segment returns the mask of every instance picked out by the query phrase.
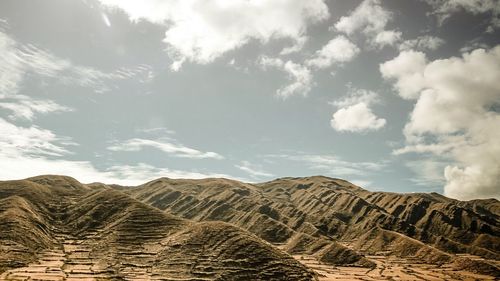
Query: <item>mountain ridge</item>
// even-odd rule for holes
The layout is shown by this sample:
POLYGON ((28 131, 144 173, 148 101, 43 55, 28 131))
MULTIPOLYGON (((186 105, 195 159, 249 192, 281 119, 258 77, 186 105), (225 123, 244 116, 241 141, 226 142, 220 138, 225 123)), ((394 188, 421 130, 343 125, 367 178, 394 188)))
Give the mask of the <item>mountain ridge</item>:
POLYGON ((66 280, 86 278, 99 278, 107 280, 131 280, 135 279, 172 280, 223 280, 231 276, 248 276, 255 280, 315 280, 315 274, 290 256, 252 234, 232 225, 222 222, 194 222, 168 214, 128 196, 123 192, 106 187, 89 187, 67 177, 51 176, 42 176, 24 180, 0 182, 0 280, 36 279, 43 280, 66 280))
POLYGON ((372 192, 344 180, 322 176, 306 177, 287 177, 255 184, 220 178, 198 179, 179 179, 159 178, 134 187, 97 183, 83 184, 68 176, 43 175, 16 181, 0 181, 0 231, 0 279, 10 276, 25 276, 15 268, 25 268, 29 271, 39 267, 36 259, 42 252, 42 259, 57 260, 56 266, 47 266, 48 276, 74 276, 73 271, 80 270, 81 276, 95 275, 104 278, 158 278, 165 275, 174 278, 201 278, 205 280, 239 280, 251 275, 254 280, 288 280, 286 276, 294 276, 292 280, 313 280, 317 277, 310 268, 347 266, 369 270, 383 268, 379 260, 383 257, 396 257, 418 264, 422 263, 487 276, 500 277, 500 226, 499 217, 500 203, 495 199, 460 201, 434 193, 401 194, 389 192, 372 192), (94 262, 90 267, 84 265, 91 255, 94 262), (319 265, 310 265, 314 259, 319 265), (17 233, 25 233, 21 238, 17 233))

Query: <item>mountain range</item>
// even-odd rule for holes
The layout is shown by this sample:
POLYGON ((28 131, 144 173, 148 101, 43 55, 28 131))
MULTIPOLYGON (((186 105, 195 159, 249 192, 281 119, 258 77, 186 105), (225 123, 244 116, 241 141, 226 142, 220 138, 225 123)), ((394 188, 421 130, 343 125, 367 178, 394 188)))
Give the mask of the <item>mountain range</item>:
POLYGON ((344 180, 319 176, 300 178, 282 178, 263 183, 254 184, 219 178, 194 180, 161 178, 133 187, 97 183, 83 184, 68 176, 45 175, 26 179, 0 182, 0 280, 162 280, 338 280, 411 280, 467 280, 500 278, 500 202, 495 199, 460 201, 435 193, 418 193, 404 194, 369 191, 344 180))

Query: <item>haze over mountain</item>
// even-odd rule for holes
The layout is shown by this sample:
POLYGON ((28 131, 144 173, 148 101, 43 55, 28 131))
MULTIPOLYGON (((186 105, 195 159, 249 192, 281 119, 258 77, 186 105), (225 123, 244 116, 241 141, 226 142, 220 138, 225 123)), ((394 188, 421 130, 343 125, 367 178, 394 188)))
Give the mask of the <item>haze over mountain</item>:
POLYGON ((438 276, 448 280, 465 280, 469 277, 491 279, 500 278, 500 202, 494 199, 486 200, 458 201, 436 194, 403 194, 368 191, 344 180, 320 176, 301 178, 282 178, 259 184, 251 184, 220 178, 198 180, 161 178, 135 187, 100 184, 82 184, 72 178, 63 176, 39 176, 24 180, 0 182, 0 280, 22 280, 29 277, 39 280, 77 280, 83 278, 138 280, 333 280, 335 275, 362 280, 421 278, 426 279, 438 276), (359 276, 348 270, 362 270, 359 276), (401 272, 395 269, 404 264, 401 272))

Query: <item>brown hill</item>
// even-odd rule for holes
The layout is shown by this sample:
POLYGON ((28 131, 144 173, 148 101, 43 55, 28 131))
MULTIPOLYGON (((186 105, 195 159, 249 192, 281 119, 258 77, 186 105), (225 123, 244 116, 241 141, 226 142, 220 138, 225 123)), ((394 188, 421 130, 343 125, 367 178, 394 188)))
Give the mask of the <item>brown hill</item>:
POLYGON ((71 178, 62 176, 40 176, 24 180, 0 182, 0 280, 63 280, 92 278, 107 280, 315 280, 314 268, 321 280, 350 279, 366 274, 376 279, 403 276, 409 278, 426 279, 424 272, 428 272, 430 277, 458 280, 470 278, 483 279, 499 277, 500 233, 499 217, 500 203, 496 200, 457 201, 438 194, 402 194, 368 191, 343 180, 324 177, 284 178, 260 184, 251 184, 225 179, 190 180, 161 178, 136 187, 110 186, 98 183, 85 185, 71 178))
POLYGON ((69 177, 51 176, 42 176, 25 180, 0 182, 0 280, 34 279, 39 280, 75 280, 94 278, 101 280, 308 280, 316 279, 314 273, 285 253, 246 231, 223 222, 195 222, 174 216, 140 202, 121 192, 102 185, 86 186, 69 177))
MULTIPOLYGON (((455 254, 473 254, 487 259, 500 260, 500 223, 498 219, 500 203, 496 200, 478 200, 463 202, 447 198, 438 194, 402 194, 379 192, 370 192, 343 180, 324 177, 309 177, 307 178, 284 178, 260 184, 249 184, 225 179, 179 180, 163 178, 126 190, 129 194, 141 201, 176 215, 198 221, 225 221, 245 229, 274 244, 285 244, 284 249, 295 254, 307 253, 321 258, 327 247, 332 248, 332 242, 336 241, 351 248, 351 258, 342 258, 345 264, 353 264, 362 253, 382 252, 399 256, 413 256, 421 262, 430 262, 434 263, 451 262, 456 258, 455 254)), ((337 250, 338 255, 345 252, 337 250)))

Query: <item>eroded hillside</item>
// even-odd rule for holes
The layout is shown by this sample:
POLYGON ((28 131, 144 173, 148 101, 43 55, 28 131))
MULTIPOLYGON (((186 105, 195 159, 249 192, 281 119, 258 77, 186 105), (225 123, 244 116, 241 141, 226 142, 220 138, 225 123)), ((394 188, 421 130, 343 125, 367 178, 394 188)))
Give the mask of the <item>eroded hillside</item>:
POLYGON ((162 178, 126 191, 139 200, 178 216, 198 221, 226 221, 245 229, 295 255, 308 255, 320 262, 333 265, 349 265, 373 267, 374 263, 364 259, 366 255, 382 254, 405 258, 413 258, 420 262, 435 264, 454 264, 457 269, 468 260, 476 265, 477 272, 499 276, 498 265, 500 254, 499 202, 495 200, 478 200, 463 202, 447 198, 438 194, 400 194, 368 191, 343 180, 322 177, 284 178, 260 184, 248 184, 225 179, 179 180, 162 178))
POLYGON ((288 255, 248 232, 224 222, 194 222, 171 215, 138 201, 123 193, 101 185, 85 186, 68 177, 44 176, 25 180, 0 182, 0 279, 7 280, 213 280, 315 280, 315 274, 288 255))
POLYGON ((284 178, 260 184, 251 184, 225 179, 190 180, 161 178, 136 187, 125 187, 101 184, 82 184, 70 177, 58 176, 40 176, 24 180, 0 182, 0 280, 7 280, 216 280, 467 280, 500 278, 500 233, 499 217, 500 203, 496 200, 457 201, 437 194, 400 194, 368 191, 343 180, 324 177, 284 178))

